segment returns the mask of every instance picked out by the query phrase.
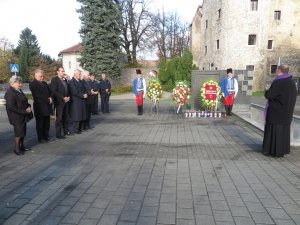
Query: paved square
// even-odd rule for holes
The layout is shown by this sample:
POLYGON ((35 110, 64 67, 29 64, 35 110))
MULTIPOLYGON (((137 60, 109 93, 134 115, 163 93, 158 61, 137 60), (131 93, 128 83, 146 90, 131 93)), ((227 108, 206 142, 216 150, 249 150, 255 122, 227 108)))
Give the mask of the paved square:
MULTIPOLYGON (((261 154, 262 132, 235 117, 223 119, 184 118, 175 114, 169 101, 161 102, 159 115, 150 114, 149 104, 146 105, 145 115, 137 116, 133 100, 111 100, 112 113, 92 117, 92 123, 96 126, 93 130, 74 136, 68 136, 66 140, 56 140, 47 144, 37 144, 34 127, 35 123, 34 119, 28 126, 28 135, 24 141, 34 149, 21 157, 13 154, 13 131, 7 121, 4 107, 0 109, 0 224, 15 225, 55 224, 110 225, 166 225, 170 224, 185 225, 235 224, 239 225, 262 224, 300 224, 300 149, 292 148, 291 154, 281 158, 266 157, 261 154)), ((51 130, 53 136, 54 126, 52 119, 51 130)))

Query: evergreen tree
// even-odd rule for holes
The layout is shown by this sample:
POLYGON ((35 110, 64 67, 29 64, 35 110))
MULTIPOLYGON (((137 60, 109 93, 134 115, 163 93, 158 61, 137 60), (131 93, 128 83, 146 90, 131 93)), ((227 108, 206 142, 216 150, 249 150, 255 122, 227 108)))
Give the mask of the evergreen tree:
POLYGON ((113 79, 120 77, 120 48, 121 22, 122 24, 121 15, 121 11, 117 3, 112 0, 76 0, 81 3, 81 8, 77 11, 80 13, 81 25, 80 33, 84 50, 81 56, 80 63, 82 64, 83 68, 93 73, 99 74, 103 72, 108 74, 113 79))
POLYGON ((197 68, 193 63, 193 59, 192 54, 191 52, 186 50, 183 56, 181 57, 176 57, 168 61, 169 60, 162 59, 160 63, 159 78, 165 90, 170 91, 174 88, 176 81, 187 81, 189 84, 191 81, 191 76, 192 70, 198 69, 197 68))
POLYGON ((34 66, 38 66, 36 64, 38 58, 40 54, 40 49, 37 38, 32 32, 29 28, 25 28, 25 29, 21 31, 20 37, 17 48, 16 47, 15 52, 18 56, 18 62, 20 66, 20 74, 25 82, 29 80, 31 70, 34 66))

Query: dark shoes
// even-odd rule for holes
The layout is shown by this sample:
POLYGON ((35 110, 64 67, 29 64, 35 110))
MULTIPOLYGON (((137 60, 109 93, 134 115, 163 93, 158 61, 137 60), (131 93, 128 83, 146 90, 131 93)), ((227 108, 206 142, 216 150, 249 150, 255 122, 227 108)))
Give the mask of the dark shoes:
POLYGON ((65 133, 65 135, 75 135, 73 133, 68 131, 68 132, 65 133))
POLYGON ((27 151, 31 151, 31 148, 29 148, 21 147, 21 151, 24 151, 22 152, 27 151))
POLYGON ((23 155, 24 153, 18 149, 15 149, 13 152, 17 155, 23 155))
POLYGON ((56 136, 57 139, 66 139, 65 136, 56 136))

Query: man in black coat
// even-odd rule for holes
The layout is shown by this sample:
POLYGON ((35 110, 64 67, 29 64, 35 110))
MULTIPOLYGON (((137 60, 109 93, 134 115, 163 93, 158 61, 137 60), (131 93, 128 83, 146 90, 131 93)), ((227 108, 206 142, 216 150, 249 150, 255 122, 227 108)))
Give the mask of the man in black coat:
POLYGON ((94 98, 95 95, 98 95, 98 92, 95 92, 92 87, 90 83, 90 75, 87 71, 83 73, 83 77, 82 81, 85 88, 85 91, 87 94, 88 95, 86 101, 85 100, 86 107, 86 111, 87 115, 83 125, 83 130, 88 130, 92 128, 90 124, 90 121, 92 110, 94 98))
POLYGON ((71 97, 70 114, 73 122, 73 132, 79 134, 81 133, 83 126, 84 120, 86 120, 87 116, 86 108, 86 104, 85 102, 88 96, 85 89, 83 82, 82 83, 81 71, 77 69, 78 70, 75 70, 73 78, 69 81, 69 85, 70 89, 71 97))
POLYGON ((291 75, 289 75, 289 68, 286 64, 284 65, 280 65, 277 70, 277 76, 272 83, 270 89, 266 91, 265 96, 268 101, 265 111, 266 113, 266 120, 264 133, 263 148, 263 153, 266 155, 271 155, 281 157, 290 152, 290 126, 292 121, 294 108, 296 100, 296 87, 291 75))
POLYGON ((94 74, 90 74, 90 85, 93 90, 93 91, 98 92, 97 94, 93 95, 92 108, 92 114, 96 115, 100 114, 98 112, 98 105, 99 91, 100 87, 99 84, 95 78, 95 75, 94 74))
POLYGON ((68 106, 70 99, 69 88, 67 83, 64 77, 65 72, 63 67, 58 67, 57 72, 57 76, 53 78, 52 78, 50 86, 52 93, 55 106, 56 110, 56 138, 61 139, 65 139, 65 138, 64 134, 62 134, 63 129, 64 129, 64 133, 70 134, 72 134, 68 131, 69 121, 68 122, 69 118, 68 106))
POLYGON ((110 81, 106 78, 106 74, 102 74, 101 77, 102 77, 100 81, 100 87, 101 103, 101 107, 102 113, 109 113, 109 99, 111 92, 111 86, 110 81))
POLYGON ((38 140, 40 143, 44 143, 49 141, 50 117, 52 103, 51 92, 49 87, 47 83, 43 81, 44 77, 44 71, 40 70, 36 70, 35 72, 34 79, 29 85, 29 87, 32 93, 33 99, 33 105, 34 113, 36 121, 36 129, 38 140))

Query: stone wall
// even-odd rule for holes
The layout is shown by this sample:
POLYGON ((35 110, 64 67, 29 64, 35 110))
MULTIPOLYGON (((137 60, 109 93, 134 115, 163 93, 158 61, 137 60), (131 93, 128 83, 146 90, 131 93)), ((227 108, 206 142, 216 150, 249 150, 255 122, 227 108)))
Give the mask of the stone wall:
MULTIPOLYGON (((136 68, 123 68, 121 71, 121 77, 116 81, 112 81, 112 85, 132 85, 133 80, 137 77, 136 72, 136 68)), ((157 68, 140 68, 142 72, 143 77, 147 80, 146 81, 147 84, 150 79, 153 79, 153 77, 151 77, 149 73, 153 70, 157 71, 158 73, 159 69, 157 68)))
MULTIPOLYGON (((199 35, 200 53, 198 58, 194 59, 201 70, 224 70, 231 67, 237 70, 245 70, 248 65, 254 66, 254 71, 252 71, 252 80, 250 82, 254 91, 261 90, 272 80, 275 75, 270 72, 271 65, 277 65, 279 56, 281 59, 281 63, 288 63, 291 67, 291 72, 296 76, 300 76, 300 5, 298 0, 270 0, 258 1, 258 11, 250 11, 250 0, 204 0, 203 4, 200 10, 202 16, 199 29, 201 30, 199 35), (256 35, 256 45, 248 45, 248 37, 251 33, 256 35), (275 20, 274 16, 274 10, 281 10, 281 20, 275 20), (273 40, 273 48, 268 50, 268 40, 273 40), (217 49, 217 40, 219 40, 219 49, 217 49), (219 10, 221 11, 219 18, 219 10)), ((192 48, 197 50, 199 47, 192 42, 192 48)), ((198 22, 194 20, 196 26, 198 22)))

